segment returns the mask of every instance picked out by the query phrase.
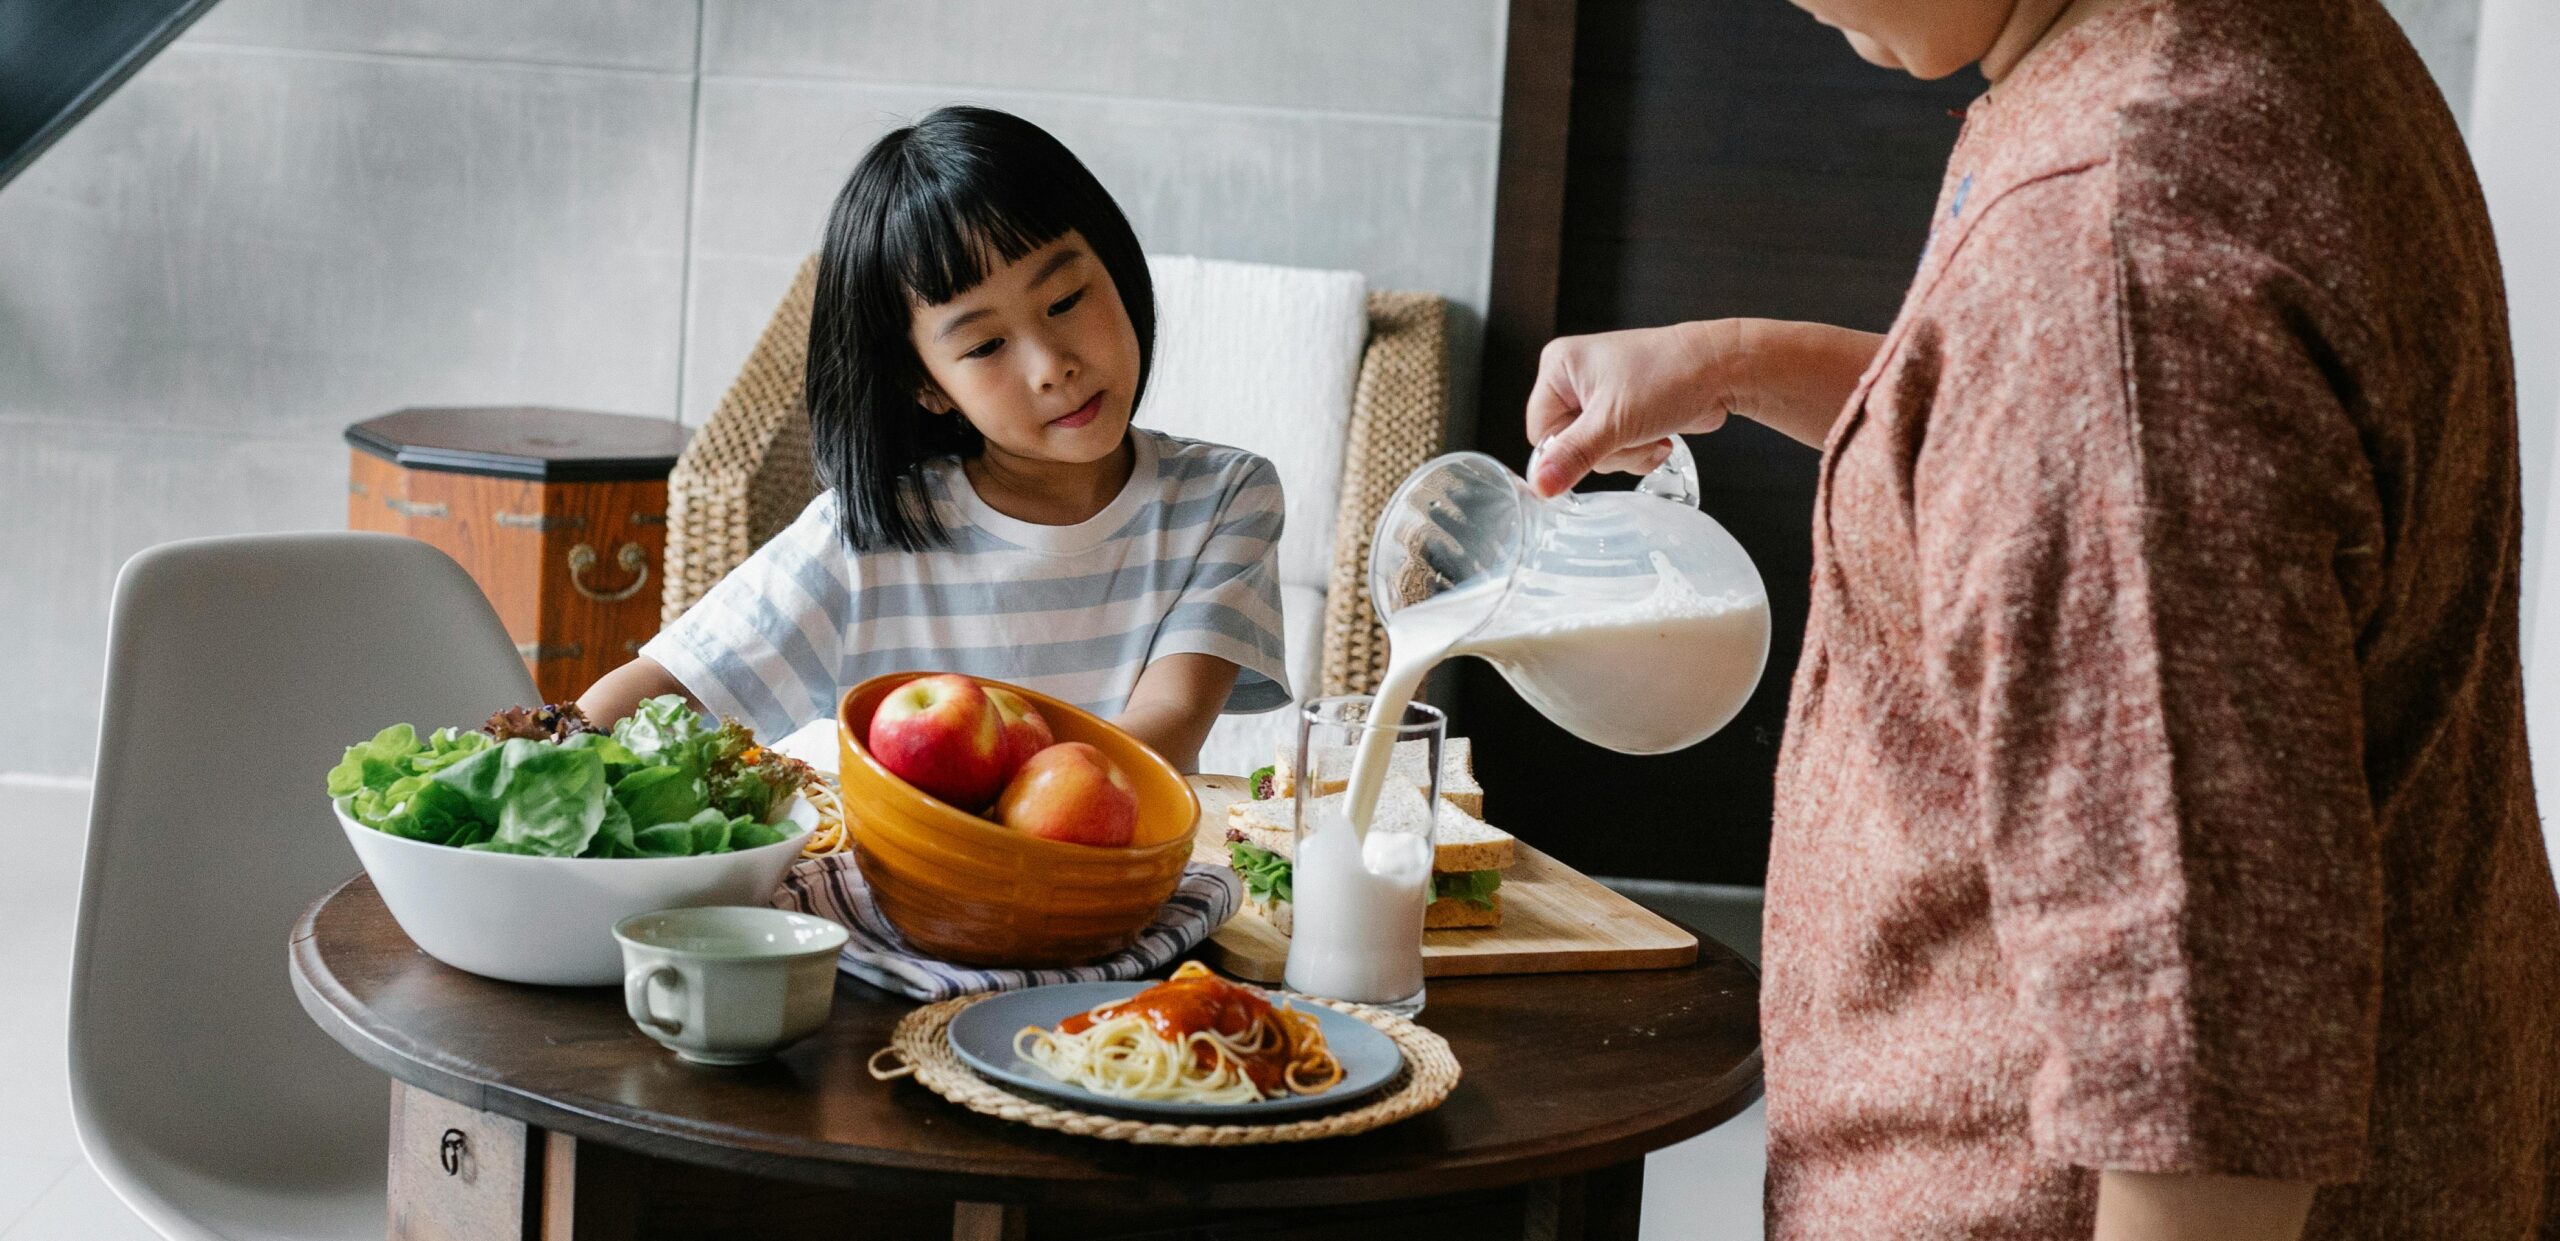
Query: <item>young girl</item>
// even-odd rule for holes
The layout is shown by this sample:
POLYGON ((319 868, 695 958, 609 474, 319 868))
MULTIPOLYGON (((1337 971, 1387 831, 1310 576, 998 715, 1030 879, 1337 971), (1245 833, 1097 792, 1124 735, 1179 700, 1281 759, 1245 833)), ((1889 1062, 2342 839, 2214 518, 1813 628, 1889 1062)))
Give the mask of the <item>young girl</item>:
POLYGON ((1288 703, 1275 555, 1284 513, 1274 467, 1253 454, 1131 427, 1151 366, 1154 310, 1149 272, 1130 224, 1089 170, 1043 129, 1003 112, 951 106, 884 137, 866 155, 837 196, 819 260, 805 390, 822 493, 802 515, 579 701, 589 718, 608 724, 651 695, 681 692, 707 711, 740 719, 771 739, 832 714, 841 691, 875 674, 912 669, 955 671, 1023 684, 1112 718, 1186 771, 1219 713, 1272 710, 1288 703))

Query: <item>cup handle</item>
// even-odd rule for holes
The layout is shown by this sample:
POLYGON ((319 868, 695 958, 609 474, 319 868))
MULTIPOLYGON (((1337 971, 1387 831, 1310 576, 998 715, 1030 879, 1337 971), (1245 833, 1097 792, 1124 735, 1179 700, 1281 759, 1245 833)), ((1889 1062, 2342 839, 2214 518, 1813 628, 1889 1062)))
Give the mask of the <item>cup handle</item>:
POLYGON ((663 1038, 673 1038, 682 1035, 684 1025, 681 1020, 671 1022, 657 1017, 649 1006, 648 987, 651 982, 663 980, 670 991, 681 992, 684 977, 675 967, 663 963, 637 967, 627 972, 625 982, 626 1008, 632 1019, 646 1031, 663 1038))

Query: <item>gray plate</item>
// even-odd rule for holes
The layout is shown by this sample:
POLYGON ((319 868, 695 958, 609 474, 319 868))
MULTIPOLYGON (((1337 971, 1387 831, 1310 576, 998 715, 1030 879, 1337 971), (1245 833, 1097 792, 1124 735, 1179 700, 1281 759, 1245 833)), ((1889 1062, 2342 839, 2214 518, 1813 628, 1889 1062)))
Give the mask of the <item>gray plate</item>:
POLYGON ((1335 1109, 1373 1094, 1396 1077, 1404 1060, 1394 1041, 1363 1022, 1327 1008, 1276 996, 1275 1000, 1313 1013, 1318 1019, 1328 1047, 1344 1068, 1344 1080, 1321 1094, 1241 1104, 1208 1104, 1112 1099, 1062 1081, 1015 1055, 1014 1038, 1026 1026, 1052 1027, 1069 1016, 1106 1002, 1127 999, 1153 982, 1058 983, 995 996, 965 1008, 947 1027, 953 1051, 970 1067, 986 1077, 1082 1109, 1185 1122, 1214 1121, 1255 1122, 1335 1109))

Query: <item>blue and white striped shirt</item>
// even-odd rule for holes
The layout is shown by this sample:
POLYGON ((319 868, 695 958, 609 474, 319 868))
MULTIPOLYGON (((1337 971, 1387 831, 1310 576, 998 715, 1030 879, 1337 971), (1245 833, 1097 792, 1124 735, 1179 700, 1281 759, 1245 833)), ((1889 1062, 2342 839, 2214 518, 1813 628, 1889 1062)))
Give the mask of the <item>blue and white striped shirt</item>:
POLYGON ((1236 663, 1241 671, 1224 710, 1241 713, 1276 709, 1289 703, 1275 550, 1284 524, 1281 484, 1270 462, 1242 450, 1134 429, 1135 468, 1120 494, 1096 516, 1072 526, 1044 526, 1006 517, 980 499, 955 459, 934 462, 925 470, 926 491, 952 536, 949 547, 920 553, 851 550, 840 537, 837 497, 828 491, 642 649, 711 711, 750 724, 762 738, 780 738, 807 721, 831 718, 840 692, 876 674, 907 670, 955 671, 1024 685, 1108 717, 1120 713, 1145 666, 1169 654, 1201 652, 1236 663))

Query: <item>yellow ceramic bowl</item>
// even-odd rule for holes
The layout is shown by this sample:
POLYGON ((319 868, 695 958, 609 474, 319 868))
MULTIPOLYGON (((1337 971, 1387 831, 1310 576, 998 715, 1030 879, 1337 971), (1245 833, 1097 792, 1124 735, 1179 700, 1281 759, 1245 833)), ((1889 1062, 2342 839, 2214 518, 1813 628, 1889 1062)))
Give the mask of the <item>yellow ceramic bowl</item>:
POLYGON ((934 798, 888 772, 867 751, 866 738, 874 710, 897 686, 930 673, 906 672, 875 677, 848 691, 838 707, 842 794, 859 865, 884 914, 916 948, 944 960, 979 966, 1052 967, 1089 961, 1127 947, 1148 926, 1175 889, 1190 855, 1200 803, 1179 772, 1142 742, 1086 711, 1018 686, 980 679, 1018 692, 1042 713, 1059 742, 1081 741, 1099 748, 1133 782, 1139 809, 1134 841, 1118 849, 1031 838, 934 798))

